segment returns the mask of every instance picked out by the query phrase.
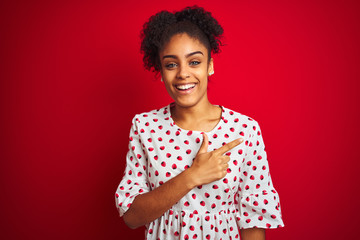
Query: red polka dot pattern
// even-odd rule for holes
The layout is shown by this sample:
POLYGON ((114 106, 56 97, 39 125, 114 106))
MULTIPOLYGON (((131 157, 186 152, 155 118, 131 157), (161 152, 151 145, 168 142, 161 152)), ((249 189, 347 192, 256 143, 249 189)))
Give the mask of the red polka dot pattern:
MULTIPOLYGON (((226 153, 230 157, 228 173, 223 179, 205 185, 199 186, 193 189, 159 218, 146 227, 146 239, 240 239, 239 229, 256 227, 261 228, 275 228, 284 226, 282 219, 279 196, 274 188, 271 180, 265 147, 258 123, 254 119, 221 106, 222 110, 222 118, 217 125, 211 132, 207 132, 209 139, 209 151, 217 149, 226 143, 241 137, 246 141, 226 153)), ((136 115, 133 119, 129 140, 129 150, 126 157, 126 167, 124 176, 117 189, 115 196, 116 206, 121 216, 126 212, 137 195, 148 192, 174 177, 186 169, 190 167, 200 147, 203 138, 200 131, 190 131, 182 129, 175 124, 170 113, 171 104, 160 109, 136 115)))

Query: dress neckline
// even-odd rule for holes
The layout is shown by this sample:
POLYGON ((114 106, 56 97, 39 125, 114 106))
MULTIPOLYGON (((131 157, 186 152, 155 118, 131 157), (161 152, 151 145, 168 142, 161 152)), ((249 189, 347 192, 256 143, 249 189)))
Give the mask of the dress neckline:
POLYGON ((203 132, 209 135, 218 130, 222 128, 222 125, 224 121, 225 108, 223 106, 219 105, 215 105, 215 106, 219 106, 222 110, 220 119, 216 125, 212 130, 208 132, 195 130, 184 129, 180 127, 177 125, 176 124, 171 115, 171 107, 175 105, 175 104, 176 103, 172 102, 166 107, 167 109, 167 111, 165 111, 165 116, 170 122, 170 124, 171 126, 176 128, 181 131, 185 132, 189 132, 202 134, 203 132))

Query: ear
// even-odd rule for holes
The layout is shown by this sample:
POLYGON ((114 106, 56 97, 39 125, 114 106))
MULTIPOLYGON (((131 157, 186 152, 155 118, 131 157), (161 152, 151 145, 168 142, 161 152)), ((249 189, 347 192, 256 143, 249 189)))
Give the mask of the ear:
POLYGON ((208 68, 208 76, 209 74, 214 72, 214 66, 213 59, 212 57, 209 61, 208 68))

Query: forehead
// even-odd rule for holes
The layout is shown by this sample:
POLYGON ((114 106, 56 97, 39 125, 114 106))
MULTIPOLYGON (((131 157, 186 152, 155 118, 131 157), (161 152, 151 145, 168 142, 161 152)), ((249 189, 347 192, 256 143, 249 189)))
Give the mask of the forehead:
POLYGON ((184 33, 180 34, 177 34, 171 37, 168 43, 166 43, 160 52, 160 57, 166 55, 175 55, 179 57, 182 57, 190 53, 197 51, 201 51, 204 55, 206 58, 208 54, 206 47, 199 40, 195 38, 190 37, 188 34, 184 33))

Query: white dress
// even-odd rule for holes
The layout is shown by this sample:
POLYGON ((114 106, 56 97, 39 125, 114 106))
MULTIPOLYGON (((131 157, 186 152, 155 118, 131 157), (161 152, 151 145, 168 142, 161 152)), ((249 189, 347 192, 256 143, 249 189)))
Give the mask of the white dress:
MULTIPOLYGON (((193 189, 159 218, 146 225, 145 239, 240 239, 240 229, 257 227, 258 228, 276 228, 284 226, 282 219, 278 193, 274 189, 270 175, 266 152, 259 125, 256 121, 251 118, 221 106, 222 110, 221 120, 213 130, 207 133, 209 140, 208 152, 219 148, 224 144, 241 137, 245 141, 225 154, 231 157, 227 175, 222 179, 193 189)), ((177 126, 171 117, 170 104, 163 108, 136 115, 133 119, 130 133, 129 150, 126 157, 126 168, 123 178, 116 191, 115 199, 117 208, 121 217, 126 212, 137 195, 151 191, 192 165, 193 160, 197 153, 203 140, 202 132, 185 130, 177 126)))

